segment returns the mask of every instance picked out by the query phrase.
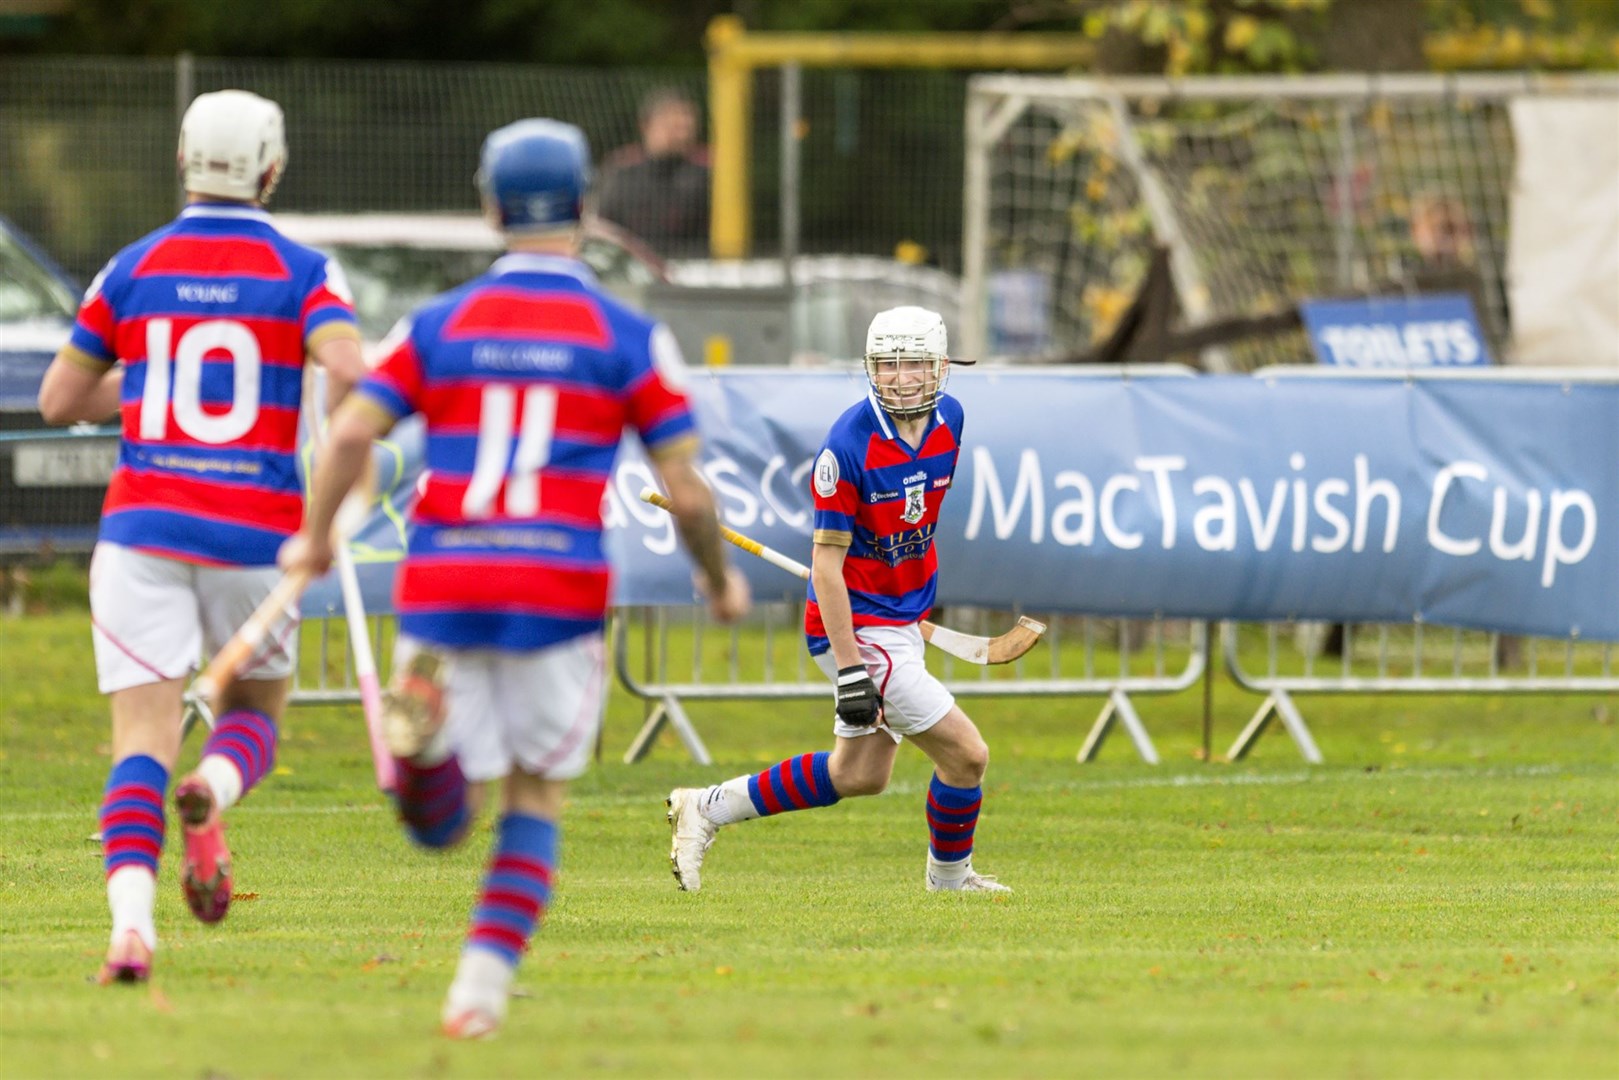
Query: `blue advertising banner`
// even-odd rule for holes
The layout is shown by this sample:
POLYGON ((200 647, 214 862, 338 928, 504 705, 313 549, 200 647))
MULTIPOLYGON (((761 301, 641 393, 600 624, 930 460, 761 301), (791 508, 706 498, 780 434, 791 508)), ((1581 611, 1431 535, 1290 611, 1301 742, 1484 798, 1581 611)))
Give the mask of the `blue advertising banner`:
MULTIPOLYGON (((1530 634, 1619 640, 1619 549, 1602 531, 1619 517, 1619 385, 1510 382, 1492 378, 1436 379, 1086 376, 1076 372, 957 372, 949 388, 966 408, 965 447, 939 526, 940 602, 1119 615, 1259 620, 1301 618, 1377 622, 1423 621, 1530 634)), ((696 375, 692 395, 706 439, 704 466, 727 524, 802 561, 810 556, 809 471, 831 420, 866 392, 860 374, 755 371, 696 375)), ((625 448, 604 506, 620 604, 691 602, 691 573, 668 515, 637 498, 655 475, 644 457, 625 448)), ((760 598, 800 594, 802 584, 759 560, 735 553, 760 598)))
POLYGON ((1427 295, 1303 301, 1299 306, 1311 343, 1321 364, 1362 368, 1416 368, 1434 366, 1462 367, 1490 365, 1493 361, 1470 296, 1460 292, 1427 295))

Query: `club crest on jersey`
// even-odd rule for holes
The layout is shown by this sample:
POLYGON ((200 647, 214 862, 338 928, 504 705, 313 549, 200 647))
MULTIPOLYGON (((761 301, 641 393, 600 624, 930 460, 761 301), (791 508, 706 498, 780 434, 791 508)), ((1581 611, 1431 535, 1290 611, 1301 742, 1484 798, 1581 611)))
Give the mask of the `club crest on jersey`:
POLYGON ((836 457, 830 449, 823 449, 816 461, 814 473, 814 486, 817 494, 824 498, 830 498, 835 495, 840 474, 836 457))
POLYGON ((926 511, 924 494, 926 489, 926 482, 907 485, 905 489, 905 506, 900 519, 909 524, 915 524, 921 521, 926 511))

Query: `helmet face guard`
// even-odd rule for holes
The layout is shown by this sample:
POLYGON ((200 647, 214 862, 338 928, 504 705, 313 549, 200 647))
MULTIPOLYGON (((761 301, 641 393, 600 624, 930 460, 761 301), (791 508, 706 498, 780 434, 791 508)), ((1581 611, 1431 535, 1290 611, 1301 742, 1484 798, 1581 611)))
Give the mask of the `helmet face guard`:
POLYGON ((864 359, 865 371, 875 397, 886 412, 897 419, 910 419, 931 414, 948 381, 949 359, 940 354, 895 352, 891 353, 868 353, 864 359))
POLYGON ((945 324, 938 313, 917 306, 903 306, 879 312, 868 328, 864 358, 864 368, 874 396, 884 410, 897 419, 908 419, 927 415, 934 409, 947 382, 950 363, 945 324))

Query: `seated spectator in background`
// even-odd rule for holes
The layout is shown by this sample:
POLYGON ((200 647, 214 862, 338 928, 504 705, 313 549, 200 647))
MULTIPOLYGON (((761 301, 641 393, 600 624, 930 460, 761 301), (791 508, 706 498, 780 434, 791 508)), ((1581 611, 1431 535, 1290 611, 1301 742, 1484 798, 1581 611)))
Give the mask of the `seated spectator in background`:
POLYGON ((639 116, 641 143, 617 149, 605 159, 596 213, 635 234, 663 256, 706 255, 710 218, 709 171, 706 149, 697 144, 699 117, 694 101, 676 88, 659 88, 642 101, 639 116))

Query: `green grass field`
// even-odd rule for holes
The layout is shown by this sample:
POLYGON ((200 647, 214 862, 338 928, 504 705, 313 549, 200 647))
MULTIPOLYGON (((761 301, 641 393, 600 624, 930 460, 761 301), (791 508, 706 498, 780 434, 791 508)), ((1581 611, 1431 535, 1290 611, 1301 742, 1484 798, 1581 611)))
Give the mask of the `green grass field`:
MULTIPOLYGON (((1619 1067, 1619 734, 1603 701, 1587 698, 1301 699, 1329 765, 1306 768, 1287 739, 1273 733, 1240 765, 1199 762, 1201 691, 1136 703, 1166 762, 1149 768, 1117 737, 1091 766, 1072 760, 1099 702, 967 701, 993 748, 976 864, 1017 889, 1008 899, 927 894, 923 889, 925 761, 908 749, 885 796, 726 829, 710 854, 701 895, 678 893, 669 874, 662 797, 671 785, 722 779, 828 742, 824 705, 691 706, 719 765, 695 769, 671 738, 638 766, 617 761, 640 721, 640 704, 618 694, 607 721, 605 761, 576 787, 566 821, 558 898, 518 978, 522 991, 498 1040, 459 1046, 436 1035, 437 1012, 480 872, 488 833, 448 856, 412 850, 374 790, 357 710, 296 710, 288 717, 278 773, 231 816, 239 899, 221 926, 195 924, 178 895, 175 821, 160 879, 158 968, 149 989, 94 986, 108 927, 94 817, 107 767, 107 720, 94 681, 86 616, 71 612, 0 623, 0 1076, 199 1077, 645 1075, 802 1076, 1613 1076, 1619 1067)), ((1258 702, 1222 683, 1216 693, 1216 749, 1227 744, 1258 702)))

